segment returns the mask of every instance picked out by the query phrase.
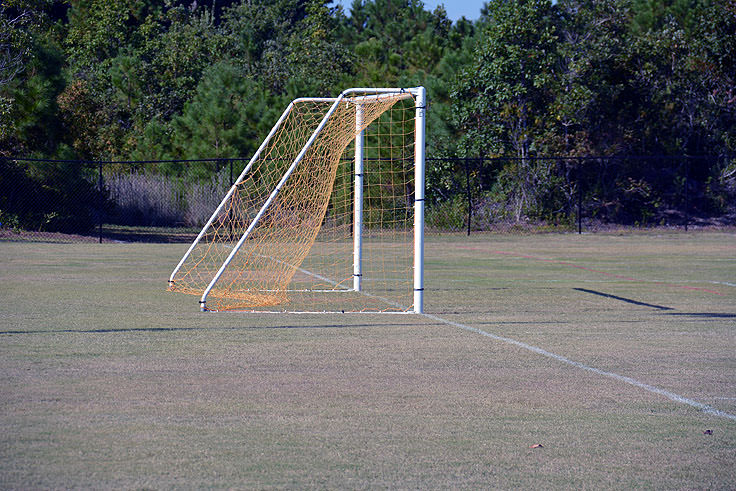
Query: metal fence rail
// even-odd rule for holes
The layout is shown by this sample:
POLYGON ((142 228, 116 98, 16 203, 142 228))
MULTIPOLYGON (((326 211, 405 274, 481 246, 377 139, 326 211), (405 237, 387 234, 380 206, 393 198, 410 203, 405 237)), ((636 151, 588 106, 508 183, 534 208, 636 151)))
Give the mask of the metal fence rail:
MULTIPOLYGON (((587 156, 581 157, 488 158, 427 158, 426 226, 429 232, 470 233, 499 230, 510 231, 531 229, 591 232, 617 226, 665 226, 687 228, 694 225, 734 225, 734 183, 721 181, 712 170, 734 167, 732 159, 709 156, 587 156)), ((35 240, 64 242, 121 240, 131 241, 187 242, 192 239, 217 205, 247 161, 243 159, 216 159, 153 161, 81 161, 10 158, 0 158, 0 240, 35 240)))

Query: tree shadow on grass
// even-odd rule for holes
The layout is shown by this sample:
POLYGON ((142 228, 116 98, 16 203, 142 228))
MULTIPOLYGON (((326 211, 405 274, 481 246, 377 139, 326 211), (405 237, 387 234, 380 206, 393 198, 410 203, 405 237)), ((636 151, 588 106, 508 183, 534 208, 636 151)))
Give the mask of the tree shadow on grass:
POLYGON ((635 300, 606 293, 588 289, 580 288, 573 288, 573 290, 591 294, 620 301, 631 304, 640 306, 647 307, 659 310, 675 310, 669 307, 642 302, 635 300))
POLYGON ((26 330, 0 331, 0 335, 39 334, 77 333, 94 334, 145 332, 149 333, 164 332, 215 331, 241 331, 258 330, 281 329, 345 329, 379 327, 411 327, 413 324, 402 324, 395 323, 391 324, 348 324, 291 325, 252 327, 247 326, 237 327, 193 327, 189 328, 181 327, 160 327, 138 328, 121 328, 117 329, 113 328, 95 329, 68 329, 26 330))

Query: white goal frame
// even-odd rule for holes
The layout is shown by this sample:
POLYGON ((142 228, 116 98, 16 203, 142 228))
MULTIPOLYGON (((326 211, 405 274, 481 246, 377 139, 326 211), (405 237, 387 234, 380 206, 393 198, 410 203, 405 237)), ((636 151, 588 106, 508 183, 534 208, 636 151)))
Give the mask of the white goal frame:
MULTIPOLYGON (((264 149, 276 133, 297 102, 333 102, 326 114, 281 179, 221 266, 204 291, 199 302, 201 311, 207 311, 206 303, 208 296, 265 212, 299 164, 343 99, 355 93, 374 94, 370 97, 392 96, 408 93, 414 96, 415 104, 414 181, 413 301, 413 313, 424 313, 424 233, 426 114, 427 101, 425 88, 420 86, 411 88, 355 88, 345 89, 337 98, 299 98, 290 103, 211 216, 171 274, 169 280, 169 287, 173 284, 174 278, 238 187, 244 180, 264 149)), ((363 292, 361 281, 363 249, 362 245, 363 211, 364 131, 357 131, 362 125, 362 105, 356 104, 356 123, 354 185, 353 261, 353 291, 363 292)))

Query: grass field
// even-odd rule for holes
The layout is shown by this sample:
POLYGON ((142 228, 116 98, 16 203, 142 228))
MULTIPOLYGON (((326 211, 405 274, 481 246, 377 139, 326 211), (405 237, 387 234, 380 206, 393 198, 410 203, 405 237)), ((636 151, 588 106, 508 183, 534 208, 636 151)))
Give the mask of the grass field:
POLYGON ((0 488, 401 488, 736 488, 736 235, 732 232, 663 232, 587 235, 499 235, 430 237, 427 244, 426 315, 289 315, 198 312, 196 297, 165 292, 167 276, 186 248, 186 244, 47 244, 0 241, 0 488))

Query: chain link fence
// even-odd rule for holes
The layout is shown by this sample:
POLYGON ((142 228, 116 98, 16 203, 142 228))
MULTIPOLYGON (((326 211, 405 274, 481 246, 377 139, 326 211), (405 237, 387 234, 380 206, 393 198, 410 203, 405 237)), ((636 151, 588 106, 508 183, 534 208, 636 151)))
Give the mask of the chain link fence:
MULTIPOLYGON (((491 231, 549 231, 592 232, 621 227, 655 227, 731 226, 736 224, 736 165, 733 159, 718 157, 653 157, 621 156, 613 157, 539 157, 523 159, 503 158, 427 158, 426 228, 429 233, 471 233, 491 231)), ((29 240, 59 242, 97 241, 191 242, 248 161, 242 159, 221 159, 158 161, 104 162, 0 158, 0 240, 29 240)))
POLYGON ((111 162, 63 161, 0 158, 0 240, 38 240, 59 242, 98 241, 190 242, 217 206, 246 162, 242 159, 229 159, 111 162))
POLYGON ((559 231, 593 232, 625 227, 678 227, 686 230, 692 226, 731 226, 736 224, 736 160, 728 157, 700 156, 620 156, 610 157, 589 156, 583 157, 477 158, 428 158, 428 226, 440 231, 463 230, 468 234, 486 231, 559 231))

